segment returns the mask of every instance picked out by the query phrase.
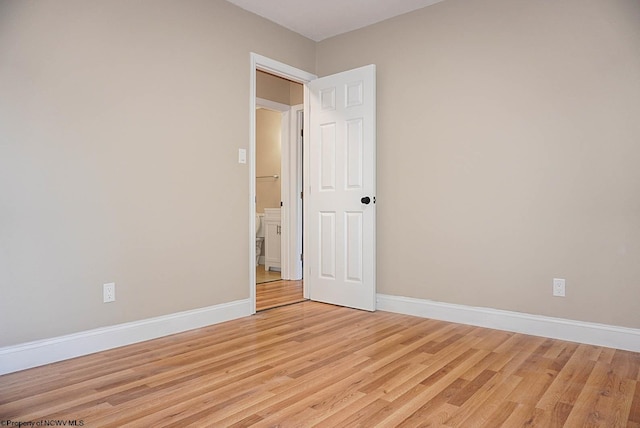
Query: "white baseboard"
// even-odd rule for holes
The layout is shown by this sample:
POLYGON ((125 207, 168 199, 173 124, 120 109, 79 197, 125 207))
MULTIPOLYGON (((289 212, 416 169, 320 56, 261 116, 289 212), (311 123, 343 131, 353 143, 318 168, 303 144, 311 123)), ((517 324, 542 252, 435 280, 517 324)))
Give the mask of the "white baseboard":
POLYGON ((41 340, 0 348, 0 375, 9 373, 68 359, 152 339, 251 315, 250 303, 248 299, 228 303, 127 323, 41 340))
POLYGON ((495 309, 452 304, 420 299, 378 294, 377 299, 377 309, 380 310, 465 324, 520 333, 631 351, 640 352, 640 329, 623 327, 529 314, 495 309))
MULTIPOLYGON (((249 299, 224 304, 81 332, 68 335, 0 348, 0 375, 5 374, 156 338, 251 315, 249 299)), ((640 353, 640 329, 622 327, 493 309, 437 302, 428 300, 377 294, 377 309, 392 312, 545 337, 632 351, 640 353)))

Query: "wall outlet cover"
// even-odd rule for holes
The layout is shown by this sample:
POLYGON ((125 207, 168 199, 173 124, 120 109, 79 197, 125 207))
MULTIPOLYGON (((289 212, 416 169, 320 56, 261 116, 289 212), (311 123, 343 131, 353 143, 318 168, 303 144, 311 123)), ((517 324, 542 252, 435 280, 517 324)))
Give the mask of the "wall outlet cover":
POLYGON ((561 297, 565 297, 565 279, 558 278, 554 278, 553 281, 553 296, 561 297))
POLYGON ((103 302, 106 303, 115 301, 115 283, 107 283, 103 285, 103 302))

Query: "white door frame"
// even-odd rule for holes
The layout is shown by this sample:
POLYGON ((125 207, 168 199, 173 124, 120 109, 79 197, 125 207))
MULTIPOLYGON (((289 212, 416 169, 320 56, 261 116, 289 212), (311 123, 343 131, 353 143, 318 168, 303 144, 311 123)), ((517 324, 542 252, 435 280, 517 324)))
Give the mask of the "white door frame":
MULTIPOLYGON (((283 241, 288 242, 287 249, 287 263, 283 267, 283 279, 298 280, 303 279, 303 264, 301 258, 303 251, 303 205, 302 201, 303 181, 303 151, 302 147, 303 141, 302 134, 304 105, 291 106, 289 114, 289 133, 288 160, 283 160, 283 170, 286 164, 290 171, 290 180, 286 187, 283 181, 283 194, 288 193, 288 205, 292 208, 283 212, 289 216, 283 217, 283 241)), ((305 293, 304 297, 309 298, 305 293)))
MULTIPOLYGON (((255 155, 256 145, 255 139, 256 135, 256 70, 260 70, 304 85, 304 110, 309 112, 308 99, 308 90, 305 84, 317 78, 315 75, 288 65, 252 52, 250 56, 250 130, 249 153, 249 180, 250 184, 249 201, 250 212, 249 217, 249 267, 250 265, 249 275, 250 305, 252 314, 256 312, 256 294, 255 261, 256 257, 255 246, 255 202, 256 186, 255 182, 256 172, 256 159, 255 155)), ((289 212, 297 210, 298 203, 291 199, 291 191, 287 190, 283 195, 283 204, 287 207, 289 212)), ((282 185, 291 181, 290 171, 282 171, 282 185)), ((308 115, 304 116, 304 128, 308 130, 308 115)), ((291 240, 291 235, 296 233, 290 228, 289 233, 289 240, 291 240)), ((291 248, 290 243, 285 241, 284 247, 291 248)), ((297 213, 287 218, 297 218, 297 213)), ((308 296, 306 286, 303 293, 308 296)), ((291 189, 298 186, 287 186, 291 189)))

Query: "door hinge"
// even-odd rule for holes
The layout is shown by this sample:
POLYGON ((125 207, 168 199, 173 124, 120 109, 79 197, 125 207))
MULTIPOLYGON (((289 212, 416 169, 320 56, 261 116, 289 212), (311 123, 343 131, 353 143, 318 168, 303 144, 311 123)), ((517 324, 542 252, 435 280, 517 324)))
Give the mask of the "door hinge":
POLYGON ((303 199, 303 191, 301 191, 300 194, 300 199, 303 199))
POLYGON ((303 263, 304 259, 303 255, 301 252, 300 259, 303 263))
POLYGON ((300 129, 300 136, 303 137, 303 129, 300 129))

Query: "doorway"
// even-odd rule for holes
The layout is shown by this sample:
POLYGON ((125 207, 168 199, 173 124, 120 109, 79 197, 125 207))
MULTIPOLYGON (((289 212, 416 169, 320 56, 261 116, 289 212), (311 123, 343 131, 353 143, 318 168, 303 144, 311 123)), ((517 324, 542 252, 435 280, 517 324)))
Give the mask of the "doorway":
POLYGON ((302 165, 301 150, 304 85, 256 68, 255 73, 255 150, 250 151, 255 155, 255 198, 256 250, 255 267, 256 307, 257 311, 294 303, 304 300, 301 263, 302 251, 302 209, 301 192, 302 165))
MULTIPOLYGON (((376 184, 376 72, 373 64, 319 78, 311 74, 251 52, 250 73, 250 206, 255 207, 255 140, 256 72, 260 70, 304 85, 304 128, 307 132, 304 153, 304 211, 306 240, 304 247, 306 263, 303 298, 344 306, 375 311, 376 283, 376 196, 375 192, 376 184)), ((302 179, 301 174, 282 169, 282 222, 288 226, 281 230, 289 236, 282 238, 282 263, 283 277, 292 271, 290 264, 302 268, 302 262, 291 249, 302 240, 302 235, 295 236, 302 221, 302 213, 298 211, 297 199, 302 197, 301 188, 291 184, 292 177, 302 179)), ((255 273, 253 267, 250 271, 250 309, 255 313, 256 294, 255 273)), ((251 267, 255 263, 254 216, 250 215, 250 257, 251 267)), ((295 145, 283 144, 283 149, 298 150, 295 145)), ((290 153, 293 159, 298 154, 290 153)))

